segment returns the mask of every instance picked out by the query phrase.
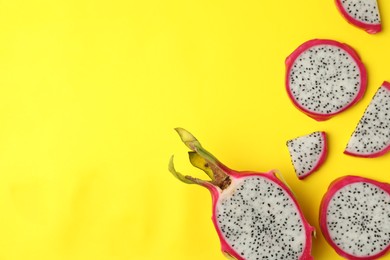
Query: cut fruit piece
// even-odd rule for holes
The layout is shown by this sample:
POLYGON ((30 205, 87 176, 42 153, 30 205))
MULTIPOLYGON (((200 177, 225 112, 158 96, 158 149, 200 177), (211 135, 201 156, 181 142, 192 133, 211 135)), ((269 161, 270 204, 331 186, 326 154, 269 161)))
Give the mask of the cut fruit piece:
POLYGON ((344 152, 346 154, 361 157, 377 157, 384 154, 390 150, 390 83, 384 82, 380 88, 379 88, 366 109, 351 137, 344 152))
POLYGON ((390 248, 390 184, 356 176, 345 176, 334 181, 328 189, 322 200, 320 208, 320 228, 325 238, 338 254, 348 259, 376 259, 385 254, 390 248))
POLYGON ((319 121, 326 120, 350 107, 361 99, 365 93, 367 82, 367 77, 366 70, 358 55, 350 46, 333 40, 325 40, 315 39, 304 43, 295 50, 286 60, 286 89, 289 96, 294 105, 305 114, 319 121))
POLYGON ((377 33, 381 31, 381 22, 379 10, 377 0, 336 0, 336 5, 338 9, 347 21, 351 24, 366 31, 368 33, 373 34, 377 33))
POLYGON ((220 239, 222 250, 226 256, 237 260, 272 259, 307 260, 312 260, 311 251, 313 227, 307 222, 297 202, 288 186, 277 178, 277 171, 271 171, 267 173, 250 172, 240 172, 230 169, 220 162, 211 154, 203 148, 197 139, 187 131, 181 128, 175 129, 183 141, 191 151, 189 152, 191 164, 202 170, 209 176, 211 180, 203 180, 181 174, 175 170, 172 158, 169 164, 169 170, 177 178, 184 183, 201 185, 210 191, 212 199, 212 220, 220 239))
POLYGON ((298 178, 303 179, 310 175, 312 173, 319 169, 320 166, 324 163, 327 153, 327 142, 326 133, 322 131, 317 131, 310 134, 298 137, 287 141, 286 145, 287 145, 293 166, 298 178))

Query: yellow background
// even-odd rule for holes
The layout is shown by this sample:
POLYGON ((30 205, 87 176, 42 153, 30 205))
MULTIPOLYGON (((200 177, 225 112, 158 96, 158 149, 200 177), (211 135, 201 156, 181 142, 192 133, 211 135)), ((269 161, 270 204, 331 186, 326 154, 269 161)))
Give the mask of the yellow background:
POLYGON ((295 193, 308 219, 318 230, 312 251, 315 259, 340 259, 325 242, 318 227, 318 207, 322 196, 333 179, 346 174, 356 174, 384 181, 390 181, 390 153, 378 159, 353 158, 342 153, 350 135, 368 103, 383 80, 390 80, 390 1, 380 0, 384 31, 377 35, 370 35, 348 24, 337 11, 333 1, 267 1, 263 0, 235 1, 189 1, 185 0, 147 1, 36 0, 32 1, 10 0, 0 2, 0 260, 33 259, 117 260, 124 259, 225 259, 220 252, 219 242, 211 222, 211 201, 208 192, 200 187, 186 185, 175 180, 167 170, 168 158, 175 153, 178 171, 200 177, 204 176, 191 167, 187 159, 186 149, 172 128, 180 126, 192 132, 208 150, 229 166, 238 170, 266 171, 276 168, 282 172, 295 193), (368 89, 363 100, 347 111, 325 122, 317 122, 301 113, 292 106, 284 88, 284 60, 299 44, 312 38, 329 38, 348 43, 358 51, 368 70, 368 89), (327 131, 329 138, 329 156, 322 168, 303 182, 295 176, 285 144, 286 140, 316 130, 327 131))

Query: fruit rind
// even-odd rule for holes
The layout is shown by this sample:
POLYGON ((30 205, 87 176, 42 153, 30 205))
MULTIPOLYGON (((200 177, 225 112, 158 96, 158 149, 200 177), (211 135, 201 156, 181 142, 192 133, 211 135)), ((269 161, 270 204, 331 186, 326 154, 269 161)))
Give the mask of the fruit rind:
POLYGON ((382 251, 378 254, 366 257, 358 257, 347 253, 337 246, 331 238, 328 230, 327 223, 327 208, 335 193, 347 185, 358 183, 368 183, 378 187, 383 190, 387 192, 390 197, 390 184, 363 177, 352 175, 348 175, 339 178, 335 180, 330 184, 326 193, 323 197, 320 206, 319 220, 320 228, 325 239, 339 255, 344 257, 348 259, 357 260, 363 260, 376 259, 382 256, 388 252, 390 248, 390 244, 382 251))
POLYGON ((364 23, 358 20, 353 17, 347 12, 346 11, 341 2, 341 0, 335 0, 336 6, 339 11, 347 22, 359 28, 364 30, 368 33, 370 34, 374 34, 378 33, 382 31, 382 27, 381 23, 377 24, 370 24, 364 23))
POLYGON ((285 84, 286 90, 289 97, 292 102, 296 108, 305 114, 314 119, 318 121, 324 121, 344 111, 355 104, 363 97, 366 90, 367 84, 367 74, 366 69, 359 56, 355 50, 350 46, 348 44, 339 42, 334 40, 326 39, 313 39, 303 43, 290 54, 286 59, 285 63, 286 67, 285 84), (295 61, 302 53, 311 48, 319 45, 328 45, 340 48, 347 52, 351 57, 357 65, 360 72, 360 88, 357 94, 354 99, 341 109, 335 112, 331 112, 326 114, 310 111, 297 102, 294 96, 291 92, 290 83, 290 73, 292 68, 295 61))
MULTIPOLYGON (((366 153, 359 153, 348 149, 348 144, 344 151, 344 154, 357 157, 366 158, 374 158, 382 156, 390 151, 390 136, 389 138, 389 143, 384 147, 380 150, 376 152, 366 153)), ((381 86, 378 90, 382 88, 386 89, 390 94, 390 83, 386 81, 384 81, 381 86)), ((353 133, 352 134, 351 139, 354 134, 356 130, 357 127, 359 126, 360 122, 365 115, 366 113, 366 111, 365 111, 360 120, 353 133)), ((376 96, 376 93, 368 105, 366 109, 367 110, 370 105, 373 101, 376 96)))
POLYGON ((328 145, 327 136, 325 131, 316 131, 309 134, 291 139, 286 142, 286 144, 289 150, 291 161, 293 165, 298 178, 302 180, 309 176, 313 173, 317 171, 324 163, 326 159, 328 151, 328 145), (294 139, 298 141, 303 138, 309 137, 314 134, 319 134, 320 140, 320 144, 322 144, 321 148, 321 152, 318 156, 318 161, 317 159, 316 163, 313 168, 312 168, 308 171, 306 173, 302 174, 299 173, 294 162, 294 157, 291 150, 289 149, 292 149, 289 145, 290 142, 294 142, 294 139))

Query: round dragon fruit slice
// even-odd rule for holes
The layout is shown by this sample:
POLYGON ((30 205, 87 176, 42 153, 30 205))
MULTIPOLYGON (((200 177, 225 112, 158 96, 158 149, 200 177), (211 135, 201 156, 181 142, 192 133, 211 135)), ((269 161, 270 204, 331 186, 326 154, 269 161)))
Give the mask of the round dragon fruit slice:
POLYGON ((299 46, 286 60, 286 89, 289 96, 294 105, 305 114, 319 121, 326 120, 335 115, 343 111, 357 102, 362 98, 365 92, 367 83, 367 77, 366 70, 357 53, 348 45, 332 40, 327 40, 315 39, 306 42, 299 46))
POLYGON ((377 33, 381 31, 381 22, 379 10, 377 0, 336 0, 336 5, 338 9, 345 19, 351 24, 357 27, 362 29, 371 34, 377 33))
POLYGON ((359 157, 377 157, 387 153, 390 149, 390 83, 385 81, 377 91, 365 111, 350 139, 344 152, 346 154, 359 157))
POLYGON ((319 168, 324 162, 326 158, 327 152, 327 142, 326 133, 322 131, 317 131, 312 133, 302 136, 297 137, 286 142, 294 169, 299 179, 303 179, 319 169, 319 168))
POLYGON ((189 153, 190 161, 194 166, 202 170, 209 176, 211 180, 203 180, 189 176, 185 176, 175 170, 172 157, 169 166, 169 170, 173 175, 184 183, 201 185, 210 191, 212 198, 212 219, 221 243, 221 248, 225 255, 237 260, 264 259, 312 259, 311 252, 312 241, 311 236, 314 231, 313 227, 309 225, 292 193, 286 185, 276 177, 275 170, 267 173, 245 172, 240 172, 230 169, 218 161, 215 157, 205 150, 193 135, 181 128, 177 128, 176 130, 187 147, 191 149, 189 153))
POLYGON ((330 186, 321 203, 320 212, 320 228, 325 238, 338 254, 348 259, 376 259, 385 254, 390 248, 390 185, 373 180, 356 176, 345 176, 334 181, 330 186))

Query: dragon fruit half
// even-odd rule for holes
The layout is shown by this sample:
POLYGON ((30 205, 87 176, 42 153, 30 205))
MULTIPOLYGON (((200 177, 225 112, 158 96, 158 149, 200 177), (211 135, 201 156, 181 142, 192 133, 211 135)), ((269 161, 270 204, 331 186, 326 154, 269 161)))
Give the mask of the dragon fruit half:
POLYGON ((321 203, 320 212, 320 228, 325 238, 338 254, 349 259, 376 259, 385 254, 390 248, 390 184, 380 182, 362 177, 352 176, 345 176, 334 181, 330 186, 321 203))
POLYGON ((241 260, 246 259, 313 259, 311 255, 311 247, 312 243, 311 236, 314 230, 305 219, 299 206, 292 193, 285 184, 276 177, 276 171, 266 173, 246 172, 240 172, 230 169, 218 161, 215 157, 205 150, 193 135, 181 128, 177 128, 176 130, 187 147, 191 149, 189 153, 190 161, 194 166, 202 170, 210 177, 209 181, 203 180, 189 176, 184 176, 175 170, 172 157, 168 168, 172 174, 184 183, 201 185, 210 191, 212 198, 212 219, 219 237, 223 253, 232 258, 241 260))
POLYGON ((322 131, 318 131, 302 136, 291 139, 286 142, 294 169, 299 179, 304 179, 312 173, 319 169, 319 168, 324 162, 326 158, 327 152, 327 142, 326 133, 322 131))
POLYGON ((294 105, 300 110, 309 116, 319 121, 326 120, 335 115, 343 111, 357 102, 362 98, 365 92, 367 83, 367 77, 366 70, 357 53, 348 45, 332 40, 327 40, 315 39, 306 42, 299 46, 286 60, 286 89, 289 96, 294 105))
POLYGON ((350 139, 344 152, 346 154, 361 157, 377 157, 384 154, 390 150, 390 83, 385 81, 377 91, 365 111, 350 139))
POLYGON ((340 12, 349 23, 353 25, 362 29, 371 34, 377 33, 381 31, 381 23, 378 5, 377 0, 336 0, 336 6, 340 12))

